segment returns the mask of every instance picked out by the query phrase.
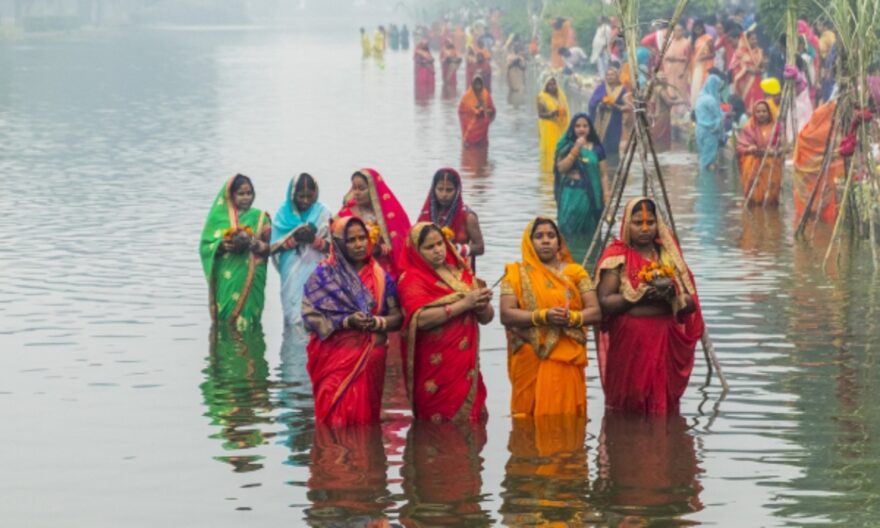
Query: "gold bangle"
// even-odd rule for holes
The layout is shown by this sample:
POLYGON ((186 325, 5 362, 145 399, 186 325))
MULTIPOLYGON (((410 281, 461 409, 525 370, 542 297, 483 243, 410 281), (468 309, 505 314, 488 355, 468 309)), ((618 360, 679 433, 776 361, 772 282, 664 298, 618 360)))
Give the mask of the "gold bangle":
POLYGON ((539 310, 533 310, 531 314, 531 320, 532 326, 536 327, 540 325, 539 324, 536 320, 536 316, 539 316, 540 314, 539 310))
POLYGON ((544 309, 540 311, 541 321, 544 325, 548 324, 547 314, 548 316, 548 309, 544 309))

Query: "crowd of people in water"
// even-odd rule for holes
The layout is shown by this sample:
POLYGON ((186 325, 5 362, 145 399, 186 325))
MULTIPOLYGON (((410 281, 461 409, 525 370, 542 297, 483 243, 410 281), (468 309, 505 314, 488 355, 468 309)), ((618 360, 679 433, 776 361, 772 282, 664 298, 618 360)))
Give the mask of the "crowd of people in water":
MULTIPOLYGON (((794 167, 793 203, 800 218, 819 181, 837 99, 838 39, 831 21, 798 21, 796 42, 787 43, 785 33, 775 38, 754 16, 740 9, 720 16, 684 17, 672 27, 665 21, 655 22, 632 54, 628 53, 617 17, 599 17, 590 55, 580 45, 571 20, 560 16, 547 21, 550 49, 542 56, 540 30, 528 41, 521 35, 502 32, 503 11, 492 9, 470 24, 451 17, 414 29, 415 97, 431 96, 436 87, 435 63, 439 62, 441 88, 445 97, 456 94, 461 63, 465 64, 463 78, 466 88, 458 108, 464 146, 488 146, 490 126, 496 115, 492 86, 493 70, 506 82, 509 97, 524 94, 529 64, 539 73, 537 108, 542 170, 553 171, 562 233, 589 239, 597 224, 608 190, 607 162, 614 165, 634 128, 634 111, 644 105, 654 149, 660 153, 681 145, 697 152, 701 170, 717 170, 724 150, 729 150, 746 200, 753 206, 776 206, 781 202, 782 177, 786 159, 791 157, 794 167), (788 109, 781 108, 782 88, 787 79, 795 84, 793 102, 788 109), (571 109, 565 90, 576 90, 589 101, 583 109, 571 109), (654 83, 653 97, 645 103, 634 100, 636 81, 643 91, 649 80, 654 83), (793 64, 786 64, 787 47, 796 47, 793 64), (580 136, 584 138, 578 149, 571 148, 580 136), (661 52, 669 36, 669 47, 661 52)), ((826 222, 834 220, 845 175, 842 156, 836 156, 827 168, 827 177, 809 213, 826 222)), ((868 78, 872 109, 880 105, 880 78, 874 65, 868 78)))
POLYGON ((416 419, 479 422, 486 419, 486 388, 479 367, 479 328, 496 318, 495 289, 499 287, 498 316, 508 332, 510 382, 513 389, 511 411, 515 416, 586 415, 585 372, 588 327, 597 325, 600 365, 609 408, 655 414, 675 412, 693 366, 695 347, 703 328, 694 279, 653 200, 641 197, 630 202, 623 215, 620 236, 600 257, 596 281, 571 255, 555 220, 538 216, 524 227, 520 261, 508 264, 500 284, 490 286, 476 276, 476 262, 485 250, 478 215, 465 204, 459 172, 449 167, 436 171, 423 207, 413 224, 382 176, 371 168, 354 172, 343 206, 335 213, 319 201, 318 183, 306 172, 292 179, 274 219, 252 206, 256 190, 249 177, 239 174, 225 182, 212 205, 201 239, 201 257, 209 286, 211 314, 215 322, 244 332, 259 326, 263 310, 268 263, 271 259, 281 276, 281 297, 286 325, 304 325, 310 335, 307 367, 313 386, 316 420, 333 426, 378 422, 388 351, 400 348, 407 393, 416 419))
MULTIPOLYGON (((436 84, 434 51, 439 51, 443 93, 455 93, 461 62, 466 87, 458 108, 463 148, 487 148, 490 125, 498 112, 491 97, 493 69, 504 72, 508 91, 523 90, 526 64, 538 64, 542 70, 536 103, 541 165, 552 173, 557 218, 536 217, 523 228, 520 260, 507 265, 501 281, 489 286, 476 275, 477 261, 485 249, 478 215, 466 205, 459 172, 443 167, 433 175, 422 210, 410 218, 381 174, 369 168, 354 172, 342 207, 335 212, 319 201, 318 182, 306 172, 292 179, 274 217, 252 207, 255 189, 249 177, 239 174, 224 183, 213 203, 201 238, 201 258, 209 286, 212 320, 245 331, 260 325, 269 260, 281 276, 281 297, 286 325, 302 325, 309 334, 307 369, 312 382, 316 421, 333 426, 374 423, 379 420, 388 351, 400 350, 406 390, 416 420, 481 422, 486 419, 486 387, 479 368, 479 327, 499 318, 507 333, 511 415, 518 417, 567 415, 585 417, 588 328, 593 328, 607 409, 644 414, 676 413, 694 364, 695 347, 705 331, 696 284, 674 236, 652 197, 629 200, 619 220, 619 237, 602 251, 590 274, 580 263, 583 252, 573 254, 567 240, 593 237, 610 194, 609 173, 633 127, 635 83, 644 86, 656 70, 657 95, 647 104, 654 146, 659 152, 692 139, 702 170, 719 164, 719 150, 732 139, 745 195, 757 204, 777 205, 786 146, 794 142, 795 198, 800 208, 816 183, 835 102, 835 35, 830 23, 820 23, 818 34, 801 20, 795 44, 780 40, 765 48, 754 20, 740 11, 724 17, 690 18, 672 28, 659 22, 631 55, 626 50, 615 18, 600 18, 589 57, 579 46, 570 19, 552 18, 549 59, 541 59, 537 36, 528 43, 501 31, 501 12, 493 9, 487 23, 466 27, 443 22, 413 30, 416 96, 432 93, 436 84), (564 89, 587 68, 595 69, 596 80, 584 111, 572 110, 564 89), (784 79, 796 80, 796 107, 788 127, 781 127, 779 96, 784 79), (797 64, 785 64, 785 45, 797 46, 797 64), (665 55, 660 54, 669 32, 672 41, 665 55)), ((370 34, 361 28, 364 57, 382 61, 386 48, 409 50, 410 30, 392 25, 370 34)), ((829 185, 823 207, 835 208, 834 187, 829 185)), ((830 169, 839 178, 843 165, 836 160, 830 169)))

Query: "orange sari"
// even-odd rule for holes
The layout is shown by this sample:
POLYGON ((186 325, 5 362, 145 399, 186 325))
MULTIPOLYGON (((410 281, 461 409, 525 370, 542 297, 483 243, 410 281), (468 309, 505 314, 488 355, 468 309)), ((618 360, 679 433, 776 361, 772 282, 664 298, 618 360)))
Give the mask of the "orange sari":
POLYGON ((496 110, 491 95, 488 90, 484 88, 478 97, 471 86, 461 99, 458 110, 462 135, 463 146, 479 146, 488 144, 488 135, 489 127, 495 116, 496 110))
POLYGON ((772 152, 764 158, 764 152, 769 149, 775 149, 780 147, 780 131, 774 107, 764 101, 760 101, 752 107, 752 116, 746 125, 737 136, 736 147, 740 170, 740 175, 744 196, 748 196, 750 189, 754 186, 748 203, 759 205, 763 204, 774 205, 778 204, 784 165, 784 155, 775 156, 772 152), (761 104, 766 106, 771 116, 771 121, 763 126, 757 123, 754 116, 755 110, 761 104), (747 152, 750 147, 756 147, 756 152, 747 152))
POLYGON ((833 223, 838 213, 838 203, 836 189, 836 182, 845 177, 844 160, 838 156, 832 160, 822 181, 819 181, 824 159, 825 146, 831 131, 836 101, 832 101, 818 107, 799 134, 793 156, 794 164, 794 181, 793 188, 796 216, 798 220, 802 217, 817 184, 820 186, 810 210, 810 215, 815 216, 827 223, 833 223))
POLYGON ((733 73, 733 81, 732 92, 743 99, 746 107, 750 109, 756 103, 764 98, 763 90, 760 88, 761 74, 748 71, 752 69, 760 69, 764 58, 764 54, 761 48, 752 48, 748 42, 747 35, 743 33, 730 64, 730 69, 733 73))
MULTIPOLYGON (((514 416, 574 414, 580 416, 586 416, 586 395, 584 370, 587 362, 586 351, 586 329, 539 326, 526 329, 508 329, 508 372, 512 387, 511 411, 514 416)), ((582 294, 594 289, 585 268, 573 262, 564 240, 560 239, 561 246, 560 257, 565 267, 560 271, 552 270, 542 263, 531 240, 534 220, 526 226, 521 242, 522 262, 508 264, 502 282, 502 295, 516 296, 518 309, 532 310, 566 306, 573 310, 583 310, 582 294)))
POLYGON ((690 75, 690 102, 692 107, 695 106, 697 97, 699 96, 710 70, 714 66, 713 40, 710 35, 705 34, 698 38, 693 47, 693 51, 690 57, 689 71, 690 75), (711 58, 699 60, 699 57, 708 54, 712 54, 711 58))
POLYGON ((466 312, 431 330, 418 330, 419 317, 424 309, 452 304, 477 287, 477 280, 447 238, 446 243, 446 267, 436 270, 420 255, 418 248, 418 239, 424 229, 433 224, 420 221, 411 231, 401 263, 405 271, 401 277, 399 285, 405 315, 406 347, 404 370, 415 417, 440 422, 449 420, 477 422, 485 418, 486 389, 479 371, 479 325, 474 312, 466 312))

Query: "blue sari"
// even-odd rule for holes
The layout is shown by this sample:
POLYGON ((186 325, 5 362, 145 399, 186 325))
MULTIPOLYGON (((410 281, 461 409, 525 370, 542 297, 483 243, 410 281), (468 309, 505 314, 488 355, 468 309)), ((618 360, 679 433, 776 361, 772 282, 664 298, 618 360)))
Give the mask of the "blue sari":
POLYGON ((579 113, 574 115, 566 132, 557 144, 553 169, 554 175, 554 195, 557 202, 557 222, 562 234, 568 243, 573 258, 577 261, 582 260, 587 247, 599 225, 604 207, 604 197, 599 163, 606 159, 605 151, 591 120, 585 113, 579 113), (561 173, 558 167, 559 160, 568 156, 576 141, 575 124, 579 118, 586 118, 590 126, 590 132, 586 139, 592 144, 590 148, 582 148, 568 174, 561 173), (569 178, 569 174, 576 171, 581 178, 577 180, 569 178))
POLYGON ((624 105, 624 98, 627 93, 626 88, 622 85, 609 92, 607 85, 604 81, 593 93, 588 106, 590 119, 596 126, 596 130, 607 156, 614 159, 618 157, 623 127, 623 112, 618 108, 602 104, 602 100, 607 96, 614 97, 614 105, 624 105))
POLYGON ((723 139, 723 120, 724 116, 720 108, 720 93, 723 86, 723 79, 713 74, 708 77, 696 102, 695 110, 696 130, 696 141, 701 169, 706 169, 716 161, 720 144, 723 139))
POLYGON ((271 234, 272 260, 281 277, 281 299, 284 316, 285 325, 294 325, 302 322, 301 309, 304 285, 317 266, 325 257, 324 253, 307 244, 297 244, 292 250, 283 247, 297 229, 309 224, 317 230, 316 238, 323 239, 329 243, 329 223, 332 215, 328 208, 317 201, 306 211, 298 211, 293 201, 293 196, 296 185, 302 175, 289 181, 285 202, 279 207, 271 234))

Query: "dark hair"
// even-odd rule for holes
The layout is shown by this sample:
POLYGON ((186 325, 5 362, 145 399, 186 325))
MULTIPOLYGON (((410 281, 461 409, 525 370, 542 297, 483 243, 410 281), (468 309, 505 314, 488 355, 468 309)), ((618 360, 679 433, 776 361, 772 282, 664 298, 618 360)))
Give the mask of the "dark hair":
MULTIPOLYGON (((348 240, 348 234, 350 229, 356 224, 360 226, 364 229, 365 234, 369 237, 369 231, 364 221, 358 217, 353 217, 348 221, 342 234, 343 236, 342 240, 343 246, 348 240)), ((345 257, 348 257, 347 253, 345 257)))
POLYGON ((417 242, 417 248, 420 248, 429 234, 433 231, 435 231, 442 236, 443 236, 442 230, 437 225, 432 223, 426 227, 420 232, 417 242))
POLYGON ((702 19, 697 19, 692 23, 691 34, 691 40, 692 46, 695 44, 697 37, 695 30, 698 27, 702 28, 703 32, 702 34, 706 34, 706 29, 705 24, 702 19))
POLYGON ((656 217, 657 213, 655 203, 651 200, 646 198, 639 201, 635 204, 632 210, 631 216, 634 216, 637 212, 641 210, 642 203, 646 205, 648 211, 656 217))
POLYGON ((317 190, 317 185, 314 179, 310 174, 306 173, 301 173, 299 178, 298 178, 294 188, 294 194, 301 192, 307 189, 312 190, 317 190))
POLYGON ((565 19, 562 17, 557 17, 554 22, 553 26, 556 30, 561 29, 565 22, 565 19))
POLYGON ((239 173, 234 178, 230 187, 230 194, 234 194, 239 188, 245 184, 249 184, 254 191, 253 183, 250 178, 244 175, 239 173))
POLYGON ((458 173, 449 169, 444 168, 439 170, 434 174, 431 186, 432 193, 436 188, 441 181, 450 181, 454 185, 456 189, 461 189, 461 179, 458 173))
POLYGON ((530 235, 530 239, 533 238, 537 229, 541 225, 550 225, 554 230, 556 234, 557 238, 561 240, 560 232, 558 227, 554 221, 548 218, 543 217, 539 217, 535 219, 530 235))
POLYGON ((557 52, 560 56, 567 57, 571 54, 570 50, 566 47, 560 47, 557 51, 557 52))
POLYGON ((738 121, 740 118, 746 111, 744 100, 740 97, 735 95, 731 95, 729 99, 729 103, 731 106, 732 111, 736 121, 738 121))
POLYGON ((605 154, 604 147, 594 124, 587 114, 579 113, 574 116, 570 125, 572 132, 574 132, 574 128, 578 120, 585 118, 590 129, 586 137, 587 140, 592 144, 594 149, 598 146, 602 152, 600 159, 604 159, 605 154))
POLYGON ((362 179, 368 184, 369 184, 369 180, 367 176, 365 175, 360 171, 357 171, 353 173, 351 177, 351 181, 352 181, 357 177, 361 178, 362 179))

